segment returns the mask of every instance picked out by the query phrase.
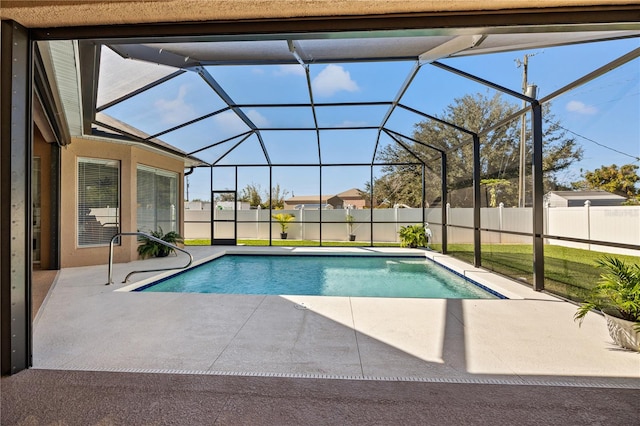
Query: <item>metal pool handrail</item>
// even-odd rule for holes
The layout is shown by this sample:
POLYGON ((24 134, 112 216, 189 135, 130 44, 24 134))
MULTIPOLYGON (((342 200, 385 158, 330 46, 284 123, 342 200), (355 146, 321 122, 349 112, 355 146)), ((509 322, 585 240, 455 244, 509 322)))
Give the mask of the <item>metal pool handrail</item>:
POLYGON ((130 276, 137 273, 154 272, 165 271, 188 268, 193 263, 193 256, 187 251, 151 235, 141 232, 129 232, 127 233, 118 233, 113 236, 110 242, 108 273, 108 281, 106 285, 113 284, 112 276, 113 264, 113 248, 115 239, 121 236, 142 236, 156 242, 175 250, 181 251, 189 256, 189 261, 185 266, 179 267, 132 271, 127 275, 122 283, 126 283, 130 276))

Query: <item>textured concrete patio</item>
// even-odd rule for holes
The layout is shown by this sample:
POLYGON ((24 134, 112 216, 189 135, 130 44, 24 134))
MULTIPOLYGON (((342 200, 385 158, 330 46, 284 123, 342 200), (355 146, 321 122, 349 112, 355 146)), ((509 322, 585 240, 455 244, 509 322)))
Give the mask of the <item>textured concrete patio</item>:
MULTIPOLYGON (((570 386, 640 388, 640 355, 619 349, 610 340, 603 317, 589 313, 581 328, 573 321, 574 305, 438 254, 419 251, 511 298, 507 300, 398 299, 301 296, 259 296, 165 293, 134 293, 122 291, 123 284, 107 285, 107 266, 62 269, 37 315, 34 332, 34 368, 134 372, 170 372, 216 375, 268 376, 306 378, 336 378, 366 380, 557 385, 570 386)), ((226 250, 261 252, 272 251, 305 254, 337 250, 322 248, 238 248, 191 247, 196 261, 203 261, 226 250)), ((137 269, 152 269, 154 264, 185 264, 185 258, 173 257, 114 265, 114 282, 119 283, 128 272, 137 269)), ((394 255, 417 253, 408 249, 364 249, 341 250, 358 254, 377 254, 384 252, 394 255)), ((132 276, 133 283, 145 283, 150 274, 132 276)))

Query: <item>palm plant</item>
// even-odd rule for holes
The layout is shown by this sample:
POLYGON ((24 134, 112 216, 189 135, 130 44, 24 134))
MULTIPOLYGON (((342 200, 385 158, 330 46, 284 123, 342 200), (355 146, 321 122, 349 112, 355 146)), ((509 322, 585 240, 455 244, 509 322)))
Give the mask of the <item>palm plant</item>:
POLYGON ((274 219, 278 222, 281 228, 281 236, 284 240, 289 224, 289 222, 293 221, 295 219, 295 215, 288 213, 280 213, 276 214, 273 214, 272 217, 274 219))
POLYGON ((617 258, 609 256, 605 256, 595 262, 604 270, 597 285, 590 292, 575 314, 574 319, 581 323, 588 312, 595 309, 619 318, 636 323, 634 328, 640 332, 640 264, 628 264, 617 258))
MULTIPOLYGON (((169 247, 142 235, 139 240, 143 243, 138 246, 137 251, 141 258, 154 257, 165 257, 171 253, 175 252, 174 248, 169 247)), ((159 226, 159 230, 150 232, 150 236, 157 238, 170 244, 176 245, 178 243, 182 243, 183 239, 177 232, 173 231, 164 234, 163 230, 159 226)))
POLYGON ((425 228, 423 224, 416 224, 414 225, 402 226, 399 231, 399 235, 401 242, 401 247, 409 247, 414 248, 419 247, 423 247, 427 245, 427 240, 425 232, 425 228))

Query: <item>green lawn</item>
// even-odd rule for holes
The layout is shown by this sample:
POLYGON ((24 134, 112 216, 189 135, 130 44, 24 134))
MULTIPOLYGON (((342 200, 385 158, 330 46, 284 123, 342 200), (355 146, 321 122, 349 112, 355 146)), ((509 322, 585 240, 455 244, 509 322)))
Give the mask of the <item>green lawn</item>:
MULTIPOLYGON (((600 272, 596 265, 595 260, 602 257, 604 253, 580 249, 551 245, 545 245, 544 249, 545 261, 545 289, 551 292, 572 300, 582 301, 587 291, 594 286, 599 278, 600 272)), ((513 278, 531 284, 533 277, 533 247, 529 245, 496 245, 481 245, 483 267, 513 278)), ((473 245, 457 245, 451 244, 449 248, 449 254, 473 264, 473 245)), ((640 263, 640 257, 621 255, 614 256, 631 263, 640 263)))
MULTIPOLYGON (((545 289, 551 292, 572 300, 582 301, 586 292, 595 285, 599 278, 600 272, 594 261, 601 257, 604 253, 552 245, 545 245, 544 249, 545 259, 545 289)), ((533 272, 533 247, 528 245, 494 244, 496 245, 481 245, 483 267, 514 279, 532 284, 533 272)), ((447 254, 473 264, 473 245, 467 244, 449 244, 447 254)), ((319 242, 310 240, 285 240, 273 239, 272 246, 319 246, 319 242)), ((329 246, 342 247, 369 247, 369 242, 353 242, 338 241, 334 242, 323 242, 323 247, 329 246)), ((253 246, 269 246, 268 240, 238 240, 238 244, 253 246)), ((210 239, 186 240, 184 245, 210 245, 210 239)), ((621 255, 614 256, 628 262, 640 264, 640 257, 621 255)), ((374 243, 374 246, 393 246, 398 247, 400 243, 374 243)), ((433 245, 433 250, 440 250, 441 246, 433 245)))

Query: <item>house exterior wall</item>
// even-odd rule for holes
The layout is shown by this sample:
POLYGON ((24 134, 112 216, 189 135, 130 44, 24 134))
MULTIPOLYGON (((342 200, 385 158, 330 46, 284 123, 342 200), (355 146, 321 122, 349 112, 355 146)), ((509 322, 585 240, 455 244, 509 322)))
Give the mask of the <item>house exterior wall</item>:
MULTIPOLYGON (((356 197, 335 195, 330 197, 324 197, 322 200, 322 204, 329 204, 338 209, 346 208, 347 204, 351 206, 351 208, 359 209, 368 208, 367 200, 359 196, 356 197)), ((317 205, 319 202, 319 196, 309 196, 304 198, 299 197, 292 198, 284 201, 284 209, 294 209, 300 205, 317 205)))
POLYGON ((590 194, 588 193, 582 194, 579 192, 571 193, 571 196, 565 196, 552 192, 545 194, 545 201, 549 207, 584 207, 586 200, 590 201, 591 206, 622 206, 626 198, 620 196, 602 191, 595 191, 590 194))
POLYGON ((354 208, 358 209, 369 208, 365 199, 361 197, 341 197, 344 206, 349 205, 350 205, 354 208))
MULTIPOLYGON (((78 202, 77 185, 77 157, 85 157, 120 161, 120 232, 137 232, 137 168, 138 164, 178 173, 178 205, 182 205, 183 201, 184 162, 177 158, 129 145, 93 139, 74 138, 69 146, 62 151, 61 166, 62 171, 61 182, 61 217, 62 229, 66 230, 61 236, 61 267, 72 267, 104 264, 108 262, 109 250, 108 245, 92 247, 79 247, 77 243, 78 202)), ((127 262, 138 259, 136 237, 123 237, 120 245, 114 247, 114 263, 127 262)), ((180 234, 184 232, 183 216, 180 212, 178 220, 180 234)))
POLYGON ((549 193, 547 196, 547 200, 549 207, 568 207, 568 202, 565 198, 561 197, 558 195, 553 193, 549 193))
POLYGON ((331 197, 323 196, 321 200, 319 196, 307 196, 303 197, 302 196, 298 197, 294 197, 284 201, 284 209, 296 209, 296 206, 305 205, 317 206, 319 203, 324 204, 328 204, 335 208, 342 208, 342 199, 336 196, 329 196, 331 197))

